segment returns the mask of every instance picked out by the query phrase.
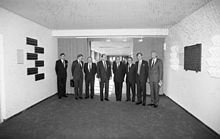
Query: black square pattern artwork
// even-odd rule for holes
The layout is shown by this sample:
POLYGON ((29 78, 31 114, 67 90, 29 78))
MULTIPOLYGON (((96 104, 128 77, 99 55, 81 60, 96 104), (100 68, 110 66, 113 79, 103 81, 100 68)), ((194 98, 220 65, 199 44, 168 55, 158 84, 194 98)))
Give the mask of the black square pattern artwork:
POLYGON ((44 54, 44 48, 42 47, 38 47, 38 41, 39 40, 35 39, 29 37, 26 37, 26 44, 34 47, 34 52, 28 52, 27 55, 27 60, 31 60, 34 61, 35 67, 27 68, 27 75, 35 75, 35 81, 41 80, 45 78, 45 74, 43 73, 38 74, 38 68, 44 67, 44 60, 39 60, 38 58, 38 54, 44 54))

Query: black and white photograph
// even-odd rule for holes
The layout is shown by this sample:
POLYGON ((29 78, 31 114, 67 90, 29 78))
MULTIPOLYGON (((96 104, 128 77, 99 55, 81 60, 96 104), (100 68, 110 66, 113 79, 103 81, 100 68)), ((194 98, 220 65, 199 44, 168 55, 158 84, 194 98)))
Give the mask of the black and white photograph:
POLYGON ((220 139, 220 0, 0 0, 0 139, 220 139))

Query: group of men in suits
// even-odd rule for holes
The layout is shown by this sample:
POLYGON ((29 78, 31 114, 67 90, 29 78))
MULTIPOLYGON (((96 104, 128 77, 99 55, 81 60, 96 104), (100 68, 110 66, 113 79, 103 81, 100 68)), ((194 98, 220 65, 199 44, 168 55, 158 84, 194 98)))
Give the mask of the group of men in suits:
MULTIPOLYGON (((92 100, 94 97, 94 87, 95 77, 96 73, 99 81, 100 87, 100 100, 109 101, 109 80, 111 79, 112 75, 111 69, 113 70, 114 78, 113 77, 115 87, 115 91, 116 101, 122 101, 122 90, 125 74, 126 76, 126 101, 130 101, 135 102, 136 94, 137 94, 137 99, 136 105, 142 104, 144 107, 146 104, 146 83, 148 82, 150 85, 151 103, 147 105, 151 106, 158 107, 159 99, 159 89, 162 84, 163 70, 163 66, 162 61, 157 56, 156 50, 151 53, 152 58, 148 62, 142 59, 143 53, 136 53, 137 60, 134 65, 133 61, 133 57, 129 57, 126 63, 121 62, 119 57, 116 57, 116 59, 113 63, 113 67, 111 68, 111 63, 107 59, 106 55, 104 54, 101 55, 101 60, 96 64, 92 62, 92 57, 87 57, 87 63, 84 64, 82 60, 84 55, 80 54, 77 56, 77 60, 73 61, 71 69, 74 83, 75 99, 83 99, 82 95, 83 81, 83 71, 85 74, 85 84, 86 88, 85 99, 91 98, 92 100), (105 87, 105 96, 103 93, 105 87), (136 85, 137 87, 137 93, 136 92, 136 85)), ((66 72, 68 61, 64 59, 64 55, 62 52, 60 60, 57 60, 56 65, 57 80, 58 94, 59 98, 63 97, 67 97, 66 92, 66 82, 67 74, 66 72)))

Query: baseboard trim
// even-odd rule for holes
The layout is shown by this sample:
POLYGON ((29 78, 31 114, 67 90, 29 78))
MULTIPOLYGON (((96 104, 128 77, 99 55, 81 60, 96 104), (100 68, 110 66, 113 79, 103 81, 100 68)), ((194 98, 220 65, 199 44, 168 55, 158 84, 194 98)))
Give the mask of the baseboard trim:
POLYGON ((36 106, 50 98, 58 94, 56 93, 38 102, 23 110, 10 117, 6 119, 3 119, 3 121, 4 122, 0 123, 1 124, 19 115, 25 111, 35 106, 36 106))
POLYGON ((214 130, 207 125, 195 116, 184 108, 179 104, 173 100, 173 99, 168 96, 164 94, 164 95, 177 105, 186 112, 194 118, 201 123, 215 134, 220 137, 220 134, 219 134, 214 130))

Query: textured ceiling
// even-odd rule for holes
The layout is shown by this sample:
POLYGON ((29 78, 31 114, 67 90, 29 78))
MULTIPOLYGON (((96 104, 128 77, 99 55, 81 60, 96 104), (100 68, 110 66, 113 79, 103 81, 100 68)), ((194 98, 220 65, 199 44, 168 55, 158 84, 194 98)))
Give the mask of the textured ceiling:
POLYGON ((211 0, 0 0, 0 6, 11 11, 51 29, 103 29, 136 28, 166 28, 171 26, 178 22, 182 19, 196 10, 211 0))

